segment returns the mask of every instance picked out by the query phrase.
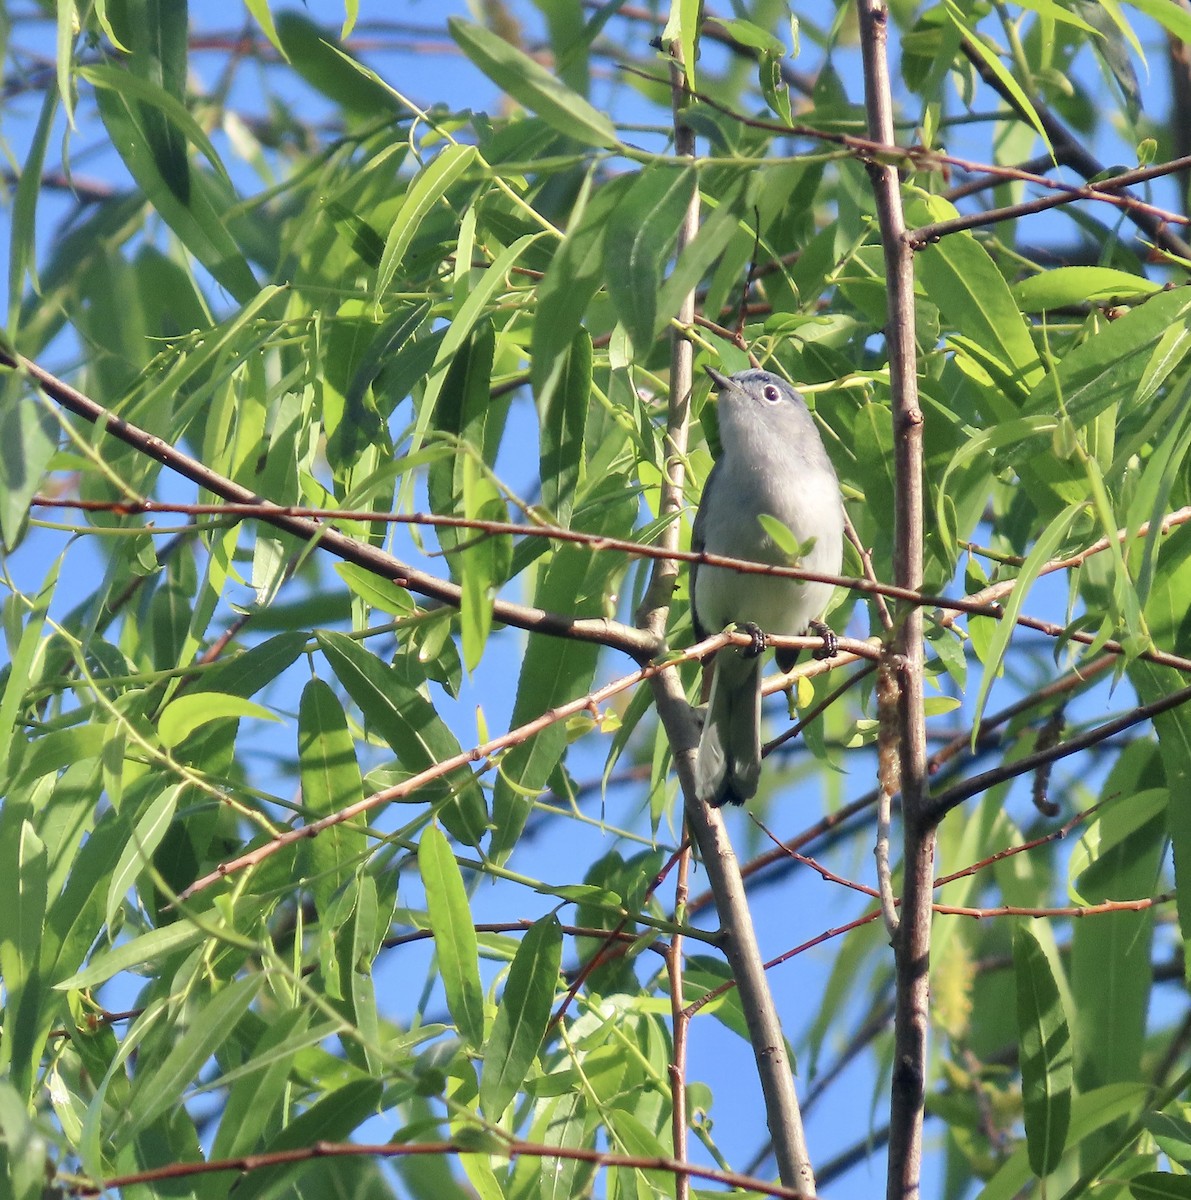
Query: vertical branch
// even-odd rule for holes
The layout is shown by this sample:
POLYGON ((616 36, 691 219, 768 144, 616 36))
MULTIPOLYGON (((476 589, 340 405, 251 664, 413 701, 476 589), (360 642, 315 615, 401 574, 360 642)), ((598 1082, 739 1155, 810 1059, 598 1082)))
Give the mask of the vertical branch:
MULTIPOLYGON (((659 717, 669 740, 685 801, 687 824, 708 875, 720 920, 720 944, 737 984, 762 1087, 769 1129, 782 1184, 813 1195, 816 1182, 807 1150, 786 1042, 765 973, 738 861, 719 812, 696 800, 693 771, 699 728, 675 670, 667 670, 651 679, 659 717)), ((693 347, 686 337, 676 331, 672 344, 670 399, 666 436, 667 458, 660 508, 662 514, 681 510, 693 371, 693 347)), ((678 565, 659 558, 637 616, 638 626, 663 638, 678 565)), ((678 42, 670 46, 676 154, 693 158, 696 138, 682 116, 690 98, 678 42)), ((675 254, 677 258, 698 232, 699 194, 697 189, 680 228, 675 254)), ((681 327, 694 323, 695 299, 693 288, 683 299, 678 315, 681 327)), ((660 545, 676 549, 680 531, 677 519, 662 531, 660 545)))
MULTIPOLYGON (((667 963, 673 1026, 673 1050, 670 1068, 671 1080, 673 1157, 680 1163, 687 1161, 688 1139, 688 1122, 686 1080, 688 1035, 690 1019, 685 1007, 683 968, 683 938, 677 934, 672 937, 667 955, 667 963)), ((686 919, 690 857, 690 841, 685 839, 678 866, 675 903, 675 920, 680 926, 686 919)), ((690 1200, 690 1177, 680 1173, 675 1179, 675 1200, 690 1200)))
MULTIPOLYGON (((890 1200, 913 1200, 918 1196, 921 1165, 929 995, 929 949, 935 828, 927 817, 928 779, 922 688, 924 655, 922 611, 901 604, 889 658, 896 686, 904 834, 904 890, 899 928, 894 938, 897 984, 887 1194, 890 1200)), ((897 169, 874 161, 868 164, 881 230, 887 279, 887 341, 893 406, 895 514, 894 574, 897 585, 918 590, 922 585, 923 533, 922 415, 917 398, 912 253, 906 240, 897 169)), ((885 0, 858 0, 869 138, 888 145, 894 142, 893 106, 887 56, 888 10, 885 0)))

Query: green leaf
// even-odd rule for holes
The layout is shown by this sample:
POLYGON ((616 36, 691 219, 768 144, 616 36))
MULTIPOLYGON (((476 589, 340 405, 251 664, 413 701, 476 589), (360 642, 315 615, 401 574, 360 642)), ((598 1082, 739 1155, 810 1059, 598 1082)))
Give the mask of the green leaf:
POLYGON ((976 701, 972 730, 973 745, 991 688, 1000 670, 1003 659, 1016 627, 1016 620, 1042 567, 1052 558, 1076 519, 1086 507, 1086 501, 1078 501, 1069 505, 1049 524, 1035 543, 1019 572, 1016 585, 1004 605, 1004 611, 990 638, 976 701))
POLYGON ((275 1120, 275 1115, 285 1100, 288 1076, 297 1053, 334 1034, 342 1026, 340 1021, 324 1022, 311 1029, 313 1009, 303 1006, 280 1012, 275 1018, 261 1024, 258 1038, 246 1053, 244 1063, 221 1076, 220 1086, 230 1088, 211 1150, 211 1158, 223 1158, 252 1152, 275 1120))
POLYGON ((9 671, 0 694, 0 780, 7 778, 10 754, 19 736, 16 729, 17 717, 23 703, 33 661, 40 648, 46 615, 58 581, 63 559, 60 557, 52 563, 40 592, 22 613, 18 638, 8 640, 10 648, 15 641, 15 649, 10 649, 9 671))
POLYGON ((618 315, 639 355, 646 353, 653 344, 661 324, 657 306, 664 270, 698 183, 694 167, 659 163, 642 170, 625 197, 610 213, 605 244, 605 268, 609 292, 618 315))
POLYGON ((417 175, 406 194, 401 208, 394 218, 377 271, 375 295, 378 304, 384 299, 410 244, 423 221, 433 208, 441 202, 445 193, 479 159, 475 146, 451 144, 443 148, 428 166, 417 175))
MULTIPOLYGON (((479 664, 491 628, 493 603, 496 589, 507 575, 511 558, 511 537, 506 534, 487 534, 480 530, 471 530, 471 541, 458 553, 462 591, 460 610, 461 640, 464 664, 470 672, 479 664)), ((481 469, 473 456, 467 455, 463 462, 463 491, 464 513, 469 519, 506 523, 509 513, 496 485, 481 469)))
POLYGON ((37 285, 36 260, 36 204, 42 188, 42 177, 47 147, 59 101, 59 93, 56 87, 48 86, 39 117, 12 201, 11 230, 9 245, 9 336, 15 338, 18 330, 19 305, 24 286, 24 277, 27 270, 36 289, 37 285))
POLYGON ((204 691, 185 694, 167 704, 157 720, 157 730, 162 743, 168 747, 175 747, 204 724, 221 719, 247 717, 279 723, 280 718, 267 708, 238 696, 204 691))
POLYGON ((533 319, 531 379, 535 396, 549 395, 565 365, 564 356, 570 354, 582 320, 604 280, 604 249, 609 219, 638 177, 626 174, 613 179, 597 191, 584 208, 573 220, 566 236, 556 251, 538 290, 538 300, 533 319))
POLYGON ((1097 322, 1094 333, 1062 356, 1056 372, 1042 380, 1032 393, 1028 409, 1032 414, 1053 413, 1062 405, 1076 428, 1082 428, 1117 401, 1139 407, 1149 402, 1172 372, 1182 366, 1191 351, 1191 298, 1177 289, 1154 297, 1113 322, 1097 322))
MULTIPOLYGON (((362 778, 346 716, 333 690, 317 677, 306 684, 301 696, 298 720, 298 745, 302 800, 310 822, 344 809, 363 798, 362 778)), ((353 873, 366 848, 363 813, 332 826, 305 842, 316 906, 320 915, 327 913, 333 895, 353 873)))
MULTIPOLYGON (((390 745, 405 770, 415 774, 460 753, 459 743, 438 716, 429 700, 353 639, 339 633, 321 630, 315 636, 337 679, 360 708, 370 728, 390 745)), ((421 789, 417 798, 441 805, 437 811, 453 837, 476 846, 487 831, 487 811, 480 785, 468 770, 462 768, 444 779, 434 780, 421 789)))
MULTIPOLYGON (((1068 1144, 1074 1147, 1115 1121, 1135 1115, 1149 1097, 1146 1084, 1111 1084, 1082 1095, 1076 1095, 1072 1104, 1068 1144)), ((1012 1153, 1000 1166, 978 1195, 978 1200, 1014 1200, 1030 1182, 1033 1175, 1027 1142, 1012 1153)))
POLYGON ((208 936, 207 931, 183 921, 152 930, 95 956, 87 966, 53 986, 59 990, 85 989, 99 985, 123 971, 165 958, 199 943, 208 936))
POLYGON ((282 56, 286 58, 286 53, 276 29, 269 5, 269 0, 245 0, 245 5, 270 42, 282 56))
MULTIPOLYGON (((128 169, 153 206, 187 248, 242 305, 264 297, 243 254, 225 225, 233 197, 225 181, 193 171, 189 193, 184 203, 161 174, 140 115, 139 104, 131 93, 151 91, 151 86, 111 67, 90 67, 81 72, 96 85, 98 109, 114 146, 118 149, 128 169)), ((160 93, 157 101, 170 114, 172 98, 160 93)))
MULTIPOLYGON (((134 99, 139 102, 133 121, 134 127, 150 146, 153 138, 146 127, 142 110, 160 112, 180 134, 203 154, 225 184, 230 184, 229 177, 213 144, 205 132, 182 102, 153 82, 112 66, 95 65, 81 68, 79 74, 102 93, 115 93, 124 99, 134 99)), ((179 181, 168 179, 154 154, 153 161, 158 176, 173 192, 179 181)), ((185 206, 190 203, 189 195, 175 193, 180 203, 185 206)), ((126 156, 125 162, 132 169, 126 156)))
POLYGON ((526 934, 514 958, 487 1046, 480 1078, 480 1104, 486 1119, 496 1123, 523 1084, 542 1044, 547 1029, 558 984, 562 945, 562 930, 556 918, 551 915, 536 922, 526 934))
POLYGON ((338 562, 333 567, 353 593, 361 598, 371 607, 395 616, 409 616, 415 611, 416 605, 409 592, 394 582, 380 577, 376 573, 354 564, 338 562))
MULTIPOLYGON (((262 1197, 292 1196, 300 1193, 295 1184, 301 1176, 312 1169, 312 1161, 308 1154, 309 1148, 322 1141, 333 1142, 345 1141, 368 1118, 376 1114, 384 1089, 382 1081, 366 1078, 352 1078, 342 1085, 326 1091, 300 1115, 290 1120, 260 1148, 260 1153, 300 1152, 298 1161, 288 1165, 245 1173, 236 1182, 235 1193, 237 1200, 257 1200, 262 1197)), ((327 1180, 324 1189, 315 1189, 315 1195, 330 1195, 334 1189, 333 1180, 327 1180)), ((361 1189, 363 1194, 374 1194, 375 1189, 361 1189)))
POLYGON ((970 340, 998 357, 1016 384, 1018 396, 1009 396, 1013 413, 1021 407, 1020 400, 1041 377, 1041 365, 1030 334, 1001 272, 985 248, 969 233, 960 233, 925 249, 915 259, 916 272, 929 298, 939 309, 947 328, 957 330, 970 340))
POLYGON ((968 43, 1012 98, 1015 105, 1037 132, 1048 152, 1053 156, 1054 152, 1036 109, 1028 96, 994 51, 986 44, 980 35, 966 23, 963 13, 954 0, 945 0, 944 9, 948 18, 963 35, 968 43))
POLYGON ((1126 797, 1110 798, 1083 828, 1068 861, 1067 871, 1069 896, 1074 904, 1095 903, 1098 898, 1081 895, 1079 882, 1085 871, 1093 871, 1102 860, 1120 852, 1122 845, 1148 823, 1165 816, 1170 800, 1170 793, 1166 786, 1134 790, 1126 797))
POLYGON ((1013 942, 1024 1116, 1031 1168, 1039 1178, 1044 1178, 1057 1168, 1065 1149, 1074 1083, 1071 1032, 1048 957, 1028 926, 1021 924, 1015 929, 1013 942))
POLYGON ((611 149, 619 148, 620 142, 615 127, 609 118, 567 87, 537 62, 488 29, 458 17, 449 17, 447 24, 451 35, 466 55, 490 79, 509 95, 561 133, 590 145, 611 149))
POLYGON ((225 1045, 265 982, 264 975, 256 974, 230 983, 195 1010, 193 1019, 180 1035, 163 1061, 154 1069, 138 1074, 129 1103, 127 1127, 121 1131, 123 1138, 129 1141, 160 1117, 182 1104, 186 1090, 193 1085, 203 1064, 221 1047, 225 1045))
POLYGON ((445 837, 435 824, 422 833, 418 848, 418 864, 426 894, 429 922, 434 937, 439 969, 449 1010, 462 1038, 475 1050, 485 1048, 485 1061, 491 1054, 491 1045, 484 1045, 484 1002, 478 967, 478 945, 472 916, 459 867, 445 837))
POLYGON ((1191 1175, 1155 1171, 1141 1174, 1129 1181, 1129 1191, 1135 1200, 1191 1200, 1191 1175))
POLYGON ((1014 301, 1021 310, 1031 312, 1089 303, 1128 299, 1151 294, 1161 290, 1161 285, 1143 277, 1107 267, 1059 267, 1042 271, 1015 284, 1010 289, 1014 301))
POLYGON ((8 1080, 0 1080, 0 1170, 6 1186, 6 1195, 15 1200, 40 1200, 45 1196, 48 1149, 45 1138, 30 1118, 27 1098, 20 1095, 8 1080))
MULTIPOLYGON (((508 856, 521 833, 530 808, 524 793, 540 791, 558 764, 569 738, 565 723, 554 723, 503 754, 493 800, 493 834, 489 852, 498 863, 508 856)), ((514 728, 589 691, 597 661, 596 647, 576 641, 531 635, 519 678, 511 723, 514 728)), ((603 609, 605 589, 624 565, 615 557, 574 545, 557 547, 535 593, 535 603, 550 611, 568 611, 578 616, 603 609)), ((609 508, 596 531, 615 536, 628 536, 636 506, 635 498, 614 479, 607 485, 617 491, 616 508, 609 508)))
POLYGON ((22 538, 29 513, 30 502, 43 483, 45 472, 58 444, 61 428, 53 413, 36 397, 18 397, 14 394, 20 382, 15 375, 0 381, 0 390, 5 398, 0 412, 0 537, 6 550, 12 551, 22 538))
POLYGON ((584 471, 584 446, 592 385, 592 339, 585 329, 579 329, 561 365, 562 369, 552 373, 535 396, 539 420, 539 458, 542 504, 561 527, 569 526, 575 495, 584 471))
POLYGON ((48 1003, 39 966, 47 905, 47 864, 45 846, 28 820, 21 820, 19 830, 4 826, 5 842, 0 860, 0 973, 4 979, 5 1000, 0 1056, 0 1065, 27 1102, 31 1099, 48 1025, 45 1019, 48 1003))
MULTIPOLYGON (((490 418, 497 441, 503 426, 503 409, 491 403, 492 376, 495 350, 495 332, 491 319, 480 320, 471 335, 452 357, 434 404, 433 422, 435 430, 454 441, 450 456, 433 463, 427 473, 427 491, 434 514, 450 516, 468 515, 464 493, 465 473, 475 470, 477 457, 484 461, 490 418)), ((460 578, 462 561, 450 552, 458 546, 474 542, 479 535, 477 531, 444 527, 436 529, 436 536, 448 559, 454 577, 460 578)))
POLYGON ((127 893, 146 866, 168 831, 185 785, 168 786, 166 779, 151 784, 154 791, 160 788, 160 792, 138 815, 109 883, 104 921, 113 929, 116 912, 123 903, 127 893))
POLYGON ((402 107, 393 94, 348 54, 333 31, 321 27, 304 14, 290 8, 276 13, 275 33, 281 49, 295 71, 312 87, 351 114, 370 121, 401 113, 402 107))
POLYGON ((187 78, 188 10, 186 0, 121 0, 108 4, 108 13, 119 43, 128 50, 125 63, 134 80, 148 84, 153 89, 139 105, 140 115, 160 175, 183 204, 189 200, 190 181, 185 139, 178 124, 178 111, 185 113, 185 91, 187 78), (168 116, 159 103, 159 95, 164 95, 176 102, 177 107, 168 116))

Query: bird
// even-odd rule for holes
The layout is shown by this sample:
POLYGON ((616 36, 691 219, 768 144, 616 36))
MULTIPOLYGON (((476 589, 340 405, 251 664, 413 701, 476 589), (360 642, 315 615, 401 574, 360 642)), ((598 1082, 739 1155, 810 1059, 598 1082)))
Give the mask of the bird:
MULTIPOLYGON (((765 564, 790 565, 790 557, 767 532, 758 517, 766 513, 787 527, 804 551, 796 565, 818 573, 839 575, 843 556, 844 510, 838 478, 804 399, 787 381, 766 370, 750 369, 731 376, 706 368, 718 391, 717 410, 721 452, 706 482, 692 527, 692 550, 765 564)), ((812 630, 825 640, 816 657, 831 657, 836 651, 836 637, 822 621, 834 589, 829 583, 734 571, 729 568, 692 563, 690 585, 693 624, 699 641, 734 624, 744 627, 753 638, 751 647, 726 647, 718 652, 695 767, 696 796, 713 807, 743 803, 756 793, 760 775, 761 656, 767 635, 800 635, 812 630)), ((778 650, 776 659, 781 670, 790 670, 799 655, 795 650, 778 650)))

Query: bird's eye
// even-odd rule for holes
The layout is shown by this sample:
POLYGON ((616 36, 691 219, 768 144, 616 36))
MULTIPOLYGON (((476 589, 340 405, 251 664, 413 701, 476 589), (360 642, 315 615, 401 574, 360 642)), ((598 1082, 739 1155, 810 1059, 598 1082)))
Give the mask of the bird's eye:
POLYGON ((781 394, 778 388, 772 384, 767 384, 763 390, 763 395, 766 400, 771 403, 777 403, 781 398, 781 394))

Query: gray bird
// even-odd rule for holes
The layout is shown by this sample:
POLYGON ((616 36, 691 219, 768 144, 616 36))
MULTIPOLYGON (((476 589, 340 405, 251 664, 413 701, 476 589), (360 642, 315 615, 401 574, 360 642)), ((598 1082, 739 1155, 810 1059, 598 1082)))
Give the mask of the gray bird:
MULTIPOLYGON (((706 368, 719 390, 717 409, 722 452, 708 477, 694 522, 692 549, 767 564, 789 564, 788 556, 765 531, 757 516, 767 513, 788 527, 801 546, 814 542, 798 563, 807 570, 838 575, 843 561, 843 505, 837 477, 803 397, 781 378, 762 370, 748 370, 730 377, 706 368)), ((710 805, 741 804, 756 793, 760 772, 761 657, 765 634, 799 635, 811 630, 825 637, 821 658, 835 654, 835 637, 821 621, 834 589, 830 584, 738 572, 726 568, 692 565, 690 586, 696 635, 701 639, 737 623, 753 633, 753 647, 726 647, 717 654, 712 686, 696 762, 697 797, 710 805)), ((777 651, 778 666, 786 671, 795 663, 797 651, 777 651)))

